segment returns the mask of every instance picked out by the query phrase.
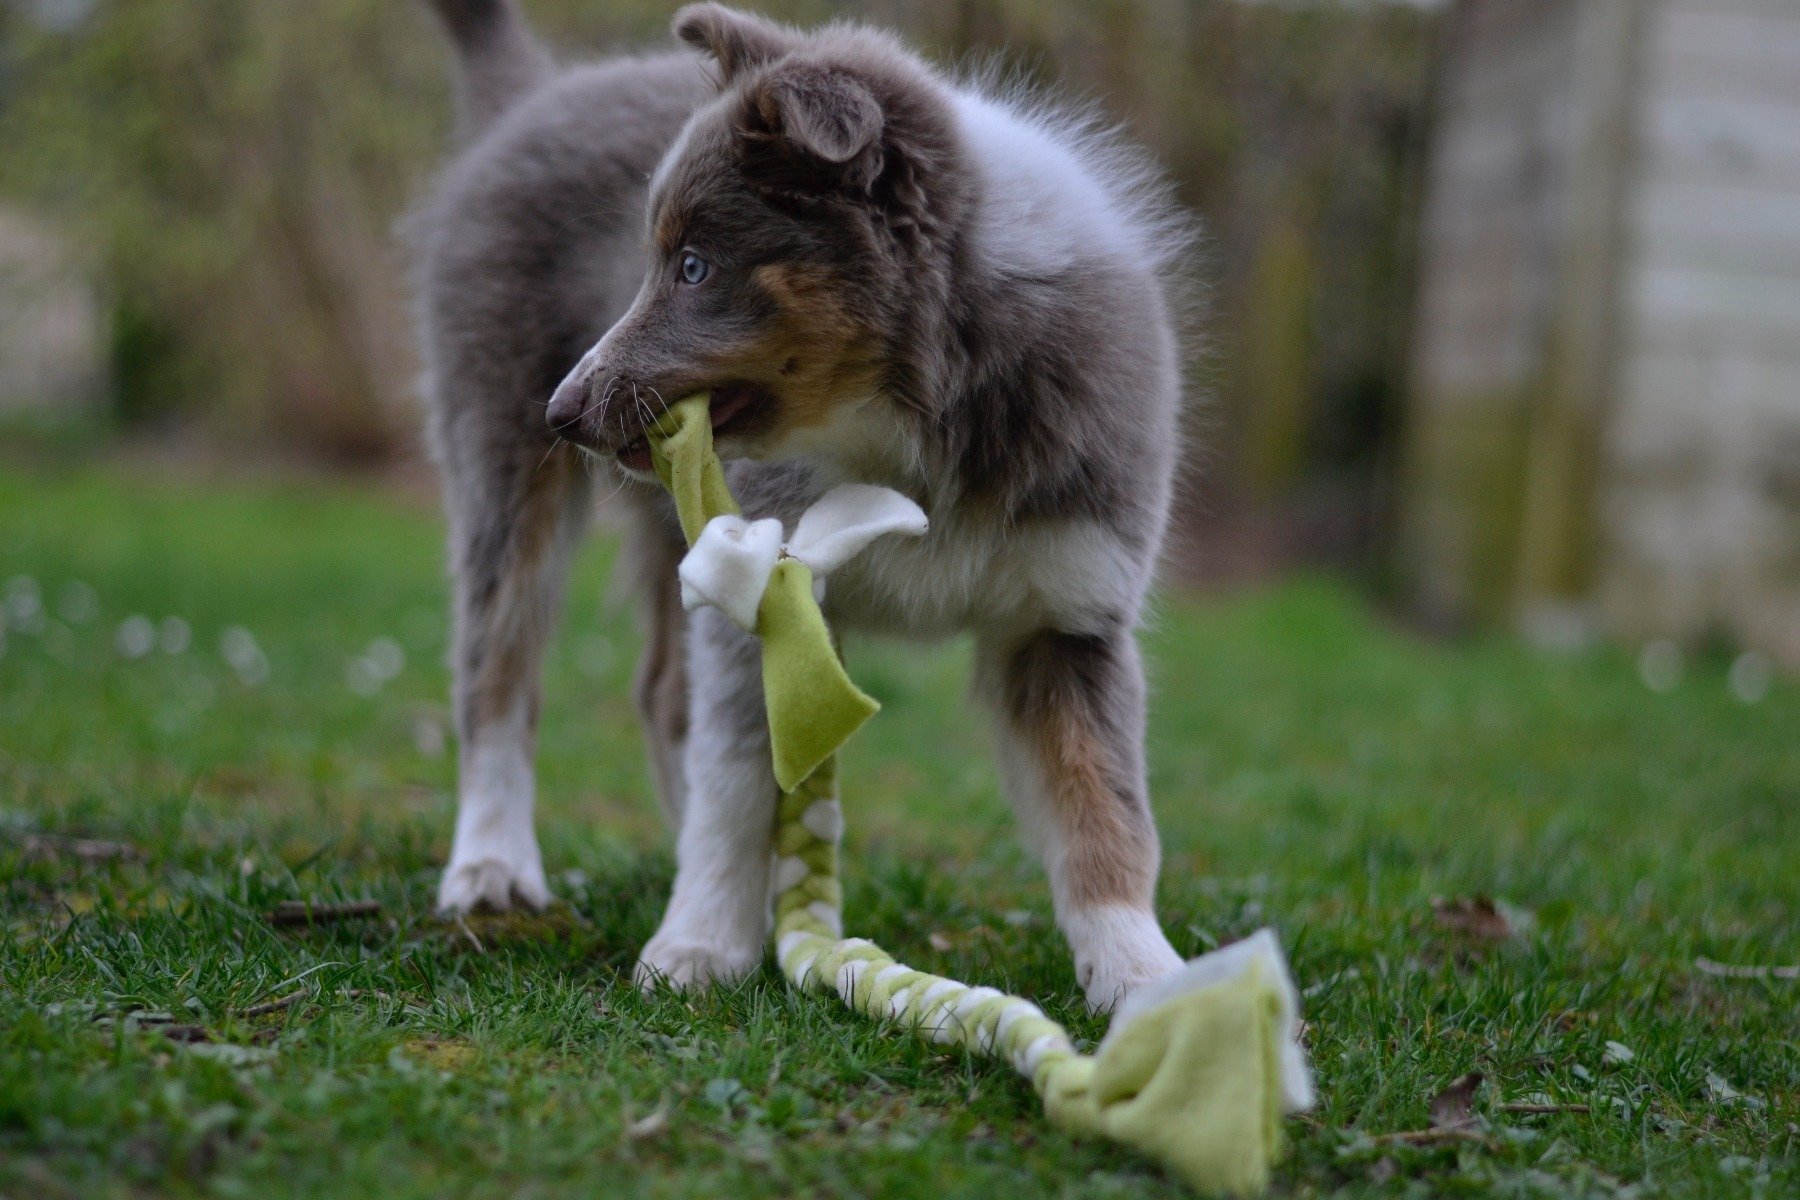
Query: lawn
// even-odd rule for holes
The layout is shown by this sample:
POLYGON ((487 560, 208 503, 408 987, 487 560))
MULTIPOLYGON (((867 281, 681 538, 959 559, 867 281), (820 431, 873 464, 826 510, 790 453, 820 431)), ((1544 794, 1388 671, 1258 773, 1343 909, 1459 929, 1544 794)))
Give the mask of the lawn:
MULTIPOLYGON (((607 538, 584 557, 551 664, 541 750, 540 830, 562 904, 542 917, 443 924, 430 911, 452 819, 439 522, 427 503, 361 487, 312 481, 195 484, 128 469, 0 467, 0 577, 8 623, 0 658, 0 1196, 1080 1196, 1178 1196, 1175 1185, 1127 1151, 1067 1139, 1046 1126, 1027 1087, 1002 1067, 927 1048, 785 988, 771 966, 738 988, 692 998, 639 996, 627 981, 636 950, 653 930, 672 870, 626 693, 635 636, 606 584, 607 538), (265 914, 291 899, 379 901, 378 914, 311 927, 274 927, 265 914)), ((1733 698, 1722 657, 1690 661, 1672 689, 1653 692, 1621 650, 1541 657, 1498 639, 1446 646, 1414 640, 1343 583, 1311 579, 1228 599, 1165 598, 1145 638, 1154 672, 1152 784, 1167 848, 1161 908, 1178 950, 1193 954, 1273 923, 1287 941, 1301 985, 1323 1104, 1296 1121, 1277 1190, 1290 1195, 1792 1196, 1800 1192, 1800 980, 1775 972, 1736 978, 1713 967, 1800 964, 1800 687, 1782 682, 1759 704, 1733 698), (1465 1072, 1481 1072, 1472 1130, 1426 1135, 1432 1099, 1465 1072)), ((887 706, 847 754, 849 924, 920 967, 1029 994, 1092 1039, 1039 873, 1014 845, 978 718, 965 707, 965 655, 852 644, 852 670, 887 706)))

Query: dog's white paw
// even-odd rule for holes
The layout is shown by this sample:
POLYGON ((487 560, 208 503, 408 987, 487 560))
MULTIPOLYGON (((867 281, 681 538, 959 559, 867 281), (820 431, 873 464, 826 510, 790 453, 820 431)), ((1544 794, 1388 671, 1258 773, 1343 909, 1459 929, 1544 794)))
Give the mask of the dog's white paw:
POLYGON ((1075 958, 1078 981, 1083 988, 1089 1009, 1096 1013, 1110 1012, 1126 996, 1139 987, 1166 976, 1182 966, 1182 959, 1174 950, 1151 913, 1122 907, 1106 907, 1089 910, 1063 921, 1075 958))
POLYGON ((634 983, 647 992, 666 986, 685 991, 702 989, 715 983, 729 983, 744 978, 760 964, 762 951, 760 943, 753 947, 732 947, 659 934, 645 946, 634 972, 634 983))
POLYGON ((552 898, 543 869, 541 855, 534 840, 527 846, 496 846, 473 849, 467 854, 455 853, 441 880, 438 896, 438 911, 448 914, 462 914, 478 908, 500 911, 522 906, 537 909, 546 906, 552 898))

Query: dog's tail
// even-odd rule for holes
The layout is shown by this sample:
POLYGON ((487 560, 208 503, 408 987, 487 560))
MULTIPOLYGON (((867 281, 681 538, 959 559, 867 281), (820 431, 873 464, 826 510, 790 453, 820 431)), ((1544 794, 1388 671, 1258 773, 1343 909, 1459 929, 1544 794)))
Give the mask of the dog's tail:
POLYGON ((480 131, 516 99, 552 73, 552 61, 511 0, 426 0, 448 31, 457 48, 460 62, 459 99, 461 130, 466 137, 480 131))

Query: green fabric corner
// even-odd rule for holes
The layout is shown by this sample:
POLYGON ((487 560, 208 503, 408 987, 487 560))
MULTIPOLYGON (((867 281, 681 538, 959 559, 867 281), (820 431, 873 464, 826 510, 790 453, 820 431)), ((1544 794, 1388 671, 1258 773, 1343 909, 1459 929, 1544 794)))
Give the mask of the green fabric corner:
POLYGON ((812 590, 812 573, 802 562, 786 558, 776 565, 759 607, 757 633, 763 643, 763 679, 775 774, 783 791, 791 790, 843 745, 880 706, 858 688, 845 673, 812 590))
POLYGON ((1281 1152, 1280 1003, 1271 985, 1254 969, 1245 977, 1179 996, 1142 1015, 1104 1043, 1093 1059, 1074 1058, 1053 1065, 1042 1085, 1046 1108, 1054 1123, 1072 1132, 1100 1134, 1130 1145, 1159 1160, 1202 1194, 1250 1196, 1267 1191, 1272 1164, 1281 1152))

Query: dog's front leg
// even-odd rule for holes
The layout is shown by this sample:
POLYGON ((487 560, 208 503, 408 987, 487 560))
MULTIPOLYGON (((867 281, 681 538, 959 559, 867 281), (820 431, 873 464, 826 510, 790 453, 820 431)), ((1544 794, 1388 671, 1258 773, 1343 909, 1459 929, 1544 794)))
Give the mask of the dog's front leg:
POLYGON ((1181 960, 1165 937, 1152 909, 1160 849, 1148 801, 1143 759, 1144 687, 1135 641, 1127 629, 1096 635, 1044 630, 1023 639, 982 639, 979 676, 996 709, 1001 769, 1005 788, 1027 836, 1046 863, 1058 922, 1070 944, 1079 981, 1093 1010, 1109 1010, 1128 992, 1177 968, 1181 960))
POLYGON ((760 963, 769 927, 774 812, 778 797, 763 702, 760 645, 713 608, 696 611, 689 625, 690 714, 683 762, 687 796, 676 842, 677 870, 671 899, 660 928, 643 950, 636 972, 636 980, 646 988, 662 983, 685 988, 741 978, 760 963))

